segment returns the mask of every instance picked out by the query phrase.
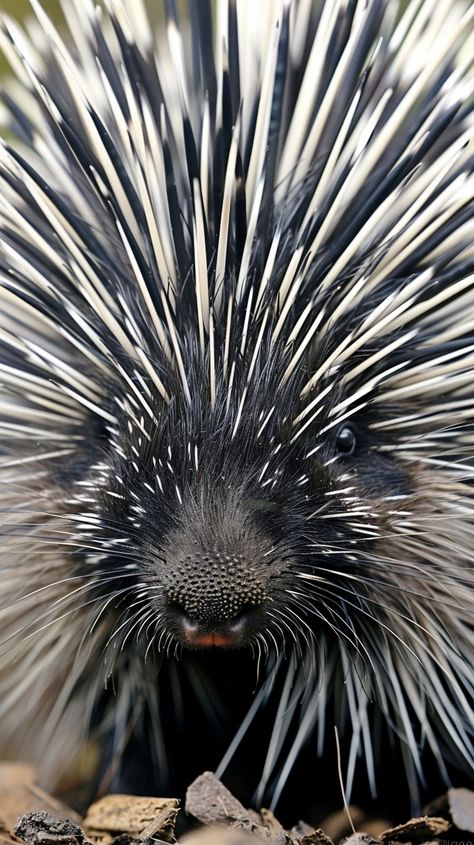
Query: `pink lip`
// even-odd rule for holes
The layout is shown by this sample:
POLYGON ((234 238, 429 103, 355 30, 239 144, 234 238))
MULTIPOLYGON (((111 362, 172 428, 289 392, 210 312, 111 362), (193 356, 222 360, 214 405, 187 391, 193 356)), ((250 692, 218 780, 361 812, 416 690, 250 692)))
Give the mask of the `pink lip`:
POLYGON ((236 637, 225 636, 221 634, 212 634, 198 635, 190 636, 188 632, 186 635, 188 640, 194 645, 202 648, 219 647, 228 647, 236 644, 236 637))
POLYGON ((213 632, 199 633, 199 625, 184 621, 183 626, 185 636, 189 643, 203 649, 212 647, 223 648, 235 646, 241 638, 245 626, 243 621, 237 622, 228 627, 228 633, 220 632, 213 632))

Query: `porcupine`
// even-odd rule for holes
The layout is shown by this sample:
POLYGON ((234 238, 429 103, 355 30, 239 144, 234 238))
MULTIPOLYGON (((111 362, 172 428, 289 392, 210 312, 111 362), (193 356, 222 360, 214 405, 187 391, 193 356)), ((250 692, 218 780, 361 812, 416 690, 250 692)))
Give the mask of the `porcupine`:
POLYGON ((195 773, 218 764, 217 750, 230 746, 221 770, 230 772, 257 723, 254 769, 243 770, 248 783, 261 771, 257 799, 279 798, 297 758, 333 747, 332 724, 345 740, 346 789, 365 776, 376 791, 378 750, 386 737, 399 748, 412 792, 434 760, 444 778, 454 766, 472 774, 472 568, 474 537, 472 491, 474 320, 472 7, 433 0, 294 1, 191 3, 184 19, 170 1, 156 34, 141 0, 110 0, 105 11, 86 0, 64 0, 68 33, 56 29, 35 0, 36 27, 27 34, 4 16, 0 39, 15 76, 2 94, 12 132, 1 148, 1 486, 2 494, 0 712, 3 749, 40 762, 44 783, 52 780, 90 734, 102 750, 102 785, 152 792, 178 781, 175 736, 194 720, 195 773), (222 699, 231 715, 216 712, 222 699))

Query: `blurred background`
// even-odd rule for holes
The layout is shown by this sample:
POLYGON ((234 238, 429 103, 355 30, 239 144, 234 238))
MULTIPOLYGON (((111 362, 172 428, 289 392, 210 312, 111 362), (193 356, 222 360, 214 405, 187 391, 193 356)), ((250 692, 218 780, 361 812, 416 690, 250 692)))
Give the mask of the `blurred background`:
MULTIPOLYGON (((28 0, 0 0, 0 12, 4 12, 12 16, 17 19, 24 19, 28 14, 32 14, 31 7, 28 0)), ((60 5, 59 0, 42 0, 42 5, 49 14, 53 16, 59 16, 60 5)))
MULTIPOLYGON (((18 20, 25 20, 26 17, 33 15, 29 0, 0 0, 0 13, 4 13, 18 20)), ((42 0, 42 6, 54 19, 61 19, 60 6, 59 0, 42 0)), ((8 70, 8 65, 3 55, 0 50, 0 75, 8 70)))

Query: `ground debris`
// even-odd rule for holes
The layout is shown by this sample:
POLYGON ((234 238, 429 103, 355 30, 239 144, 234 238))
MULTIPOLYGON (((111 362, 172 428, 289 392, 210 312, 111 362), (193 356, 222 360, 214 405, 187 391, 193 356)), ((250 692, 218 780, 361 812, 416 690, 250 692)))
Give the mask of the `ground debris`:
POLYGON ((250 814, 212 772, 206 772, 201 775, 189 786, 186 794, 185 809, 186 813, 192 816, 205 825, 215 825, 221 823, 228 823, 239 821, 251 822, 250 814))
MULTIPOLYGON (((332 845, 332 840, 322 832, 302 823, 291 831, 286 831, 272 812, 264 808, 259 813, 245 808, 219 780, 213 773, 206 772, 195 780, 188 789, 185 807, 187 813, 197 819, 203 824, 220 831, 222 845, 230 845, 251 842, 272 845, 332 845)), ((198 831, 196 839, 191 841, 200 842, 198 831)), ((205 834, 209 837, 209 827, 205 834)))
POLYGON ((443 818, 423 816, 419 818, 415 818, 405 823, 392 828, 382 833, 379 839, 384 843, 399 842, 412 843, 425 843, 430 840, 435 836, 439 836, 447 831, 451 826, 450 822, 443 818))
POLYGON ((185 807, 187 819, 180 815, 182 835, 177 839, 176 824, 180 804, 177 799, 118 795, 106 796, 91 805, 82 821, 74 812, 40 790, 36 783, 35 770, 27 765, 0 766, 0 845, 127 845, 249 845, 368 845, 397 845, 402 842, 417 845, 439 845, 440 840, 449 843, 445 832, 461 830, 474 832, 474 793, 467 789, 452 789, 434 803, 427 814, 394 827, 382 818, 367 818, 358 807, 350 807, 330 816, 316 829, 302 820, 290 830, 285 829, 273 812, 265 808, 258 812, 247 808, 210 772, 203 773, 188 788, 185 807), (191 826, 198 823, 198 827, 190 831, 191 826), (22 816, 15 825, 17 814, 22 816))
POLYGON ((84 821, 84 828, 92 837, 95 841, 104 834, 108 837, 113 836, 113 841, 119 845, 126 845, 130 839, 144 842, 149 839, 161 838, 164 842, 173 842, 176 818, 179 806, 177 799, 167 798, 152 798, 117 794, 104 797, 90 806, 84 821), (117 842, 117 834, 120 834, 120 842, 117 842))
POLYGON ((14 831, 17 837, 28 845, 90 845, 89 841, 81 828, 69 820, 60 819, 45 811, 27 813, 19 818, 14 831))

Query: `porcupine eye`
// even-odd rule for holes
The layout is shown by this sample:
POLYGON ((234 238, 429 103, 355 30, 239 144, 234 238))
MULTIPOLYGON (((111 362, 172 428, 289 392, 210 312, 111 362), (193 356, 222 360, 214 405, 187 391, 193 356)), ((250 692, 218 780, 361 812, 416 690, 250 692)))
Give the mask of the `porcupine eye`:
POLYGON ((336 436, 336 449, 341 455, 348 456, 352 455, 355 450, 357 441, 355 433, 352 427, 345 425, 340 428, 336 436))

